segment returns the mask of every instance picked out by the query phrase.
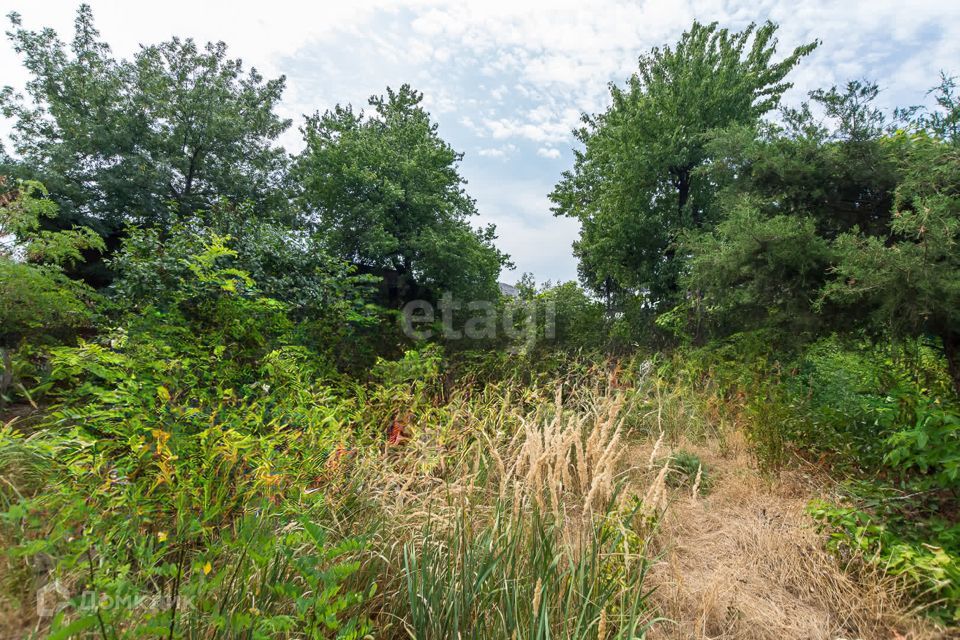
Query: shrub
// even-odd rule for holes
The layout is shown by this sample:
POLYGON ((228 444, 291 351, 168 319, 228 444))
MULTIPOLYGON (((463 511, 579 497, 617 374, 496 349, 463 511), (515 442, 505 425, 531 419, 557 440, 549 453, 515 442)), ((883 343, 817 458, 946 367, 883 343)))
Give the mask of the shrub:
POLYGON ((709 489, 711 480, 707 466, 701 460, 697 455, 683 450, 679 450, 671 454, 667 462, 669 472, 666 477, 667 484, 673 487, 696 487, 697 492, 703 492, 709 489))
POLYGON ((935 537, 925 536, 925 541, 912 540, 899 534, 882 520, 854 507, 842 507, 819 501, 811 504, 808 510, 819 525, 819 530, 827 534, 827 548, 845 559, 876 566, 888 573, 908 580, 918 597, 930 606, 936 615, 954 623, 960 622, 960 547, 956 546, 952 549, 937 545, 935 537))

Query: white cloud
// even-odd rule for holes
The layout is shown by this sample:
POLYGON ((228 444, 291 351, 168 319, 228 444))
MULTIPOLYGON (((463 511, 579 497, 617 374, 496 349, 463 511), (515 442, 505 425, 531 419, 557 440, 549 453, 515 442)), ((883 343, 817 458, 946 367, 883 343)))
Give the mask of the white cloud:
POLYGON ((537 154, 538 156, 550 159, 558 159, 561 157, 561 153, 558 149, 554 148, 541 147, 537 149, 537 154))
POLYGON ((541 122, 525 121, 507 118, 498 120, 486 119, 484 123, 494 139, 504 139, 518 137, 541 143, 548 142, 563 142, 569 140, 569 134, 572 127, 566 122, 561 119, 541 122))
POLYGON ((483 157, 498 158, 503 158, 514 153, 518 148, 512 144, 508 144, 499 147, 487 148, 482 148, 477 151, 478 155, 483 157))
POLYGON ((579 223, 574 219, 553 216, 550 210, 551 204, 547 195, 554 187, 550 179, 518 179, 483 171, 475 173, 468 171, 472 192, 482 206, 476 224, 494 223, 497 228, 497 245, 510 256, 515 265, 515 270, 501 274, 501 281, 513 282, 524 272, 534 273, 538 281, 550 279, 556 282, 576 279, 576 262, 570 259, 571 247, 579 232, 579 223))
POLYGON ((509 90, 505 85, 502 84, 490 91, 490 96, 493 100, 497 102, 501 102, 509 90))

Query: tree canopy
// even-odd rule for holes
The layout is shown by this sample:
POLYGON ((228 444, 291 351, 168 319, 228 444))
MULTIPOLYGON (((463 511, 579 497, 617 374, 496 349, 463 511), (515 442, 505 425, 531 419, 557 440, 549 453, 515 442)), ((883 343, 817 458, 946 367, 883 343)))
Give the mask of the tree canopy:
POLYGON ((274 141, 291 124, 274 113, 285 84, 284 77, 266 81, 255 69, 245 73, 241 60, 229 59, 225 43, 211 43, 202 48, 192 40, 175 38, 157 45, 144 46, 129 60, 115 58, 96 30, 90 6, 82 5, 77 14, 72 42, 67 46, 53 30, 27 31, 16 13, 9 14, 12 29, 6 34, 30 75, 26 88, 28 100, 7 86, 0 95, 3 114, 13 120, 12 141, 15 158, 5 166, 6 173, 43 182, 60 208, 61 227, 83 224, 106 236, 115 236, 125 224, 167 224, 175 217, 205 209, 221 198, 259 203, 261 213, 280 211, 285 201, 280 188, 287 155, 274 141))
POLYGON ((581 260, 581 278, 596 293, 606 293, 611 286, 630 292, 642 292, 652 305, 676 298, 678 270, 674 244, 680 230, 711 225, 716 221, 715 187, 696 173, 708 159, 708 142, 716 131, 732 126, 754 124, 764 114, 776 108, 783 93, 792 85, 785 80, 791 70, 816 47, 816 42, 800 46, 780 61, 774 61, 777 26, 771 23, 737 32, 695 22, 674 47, 655 48, 639 59, 639 68, 625 88, 611 87, 612 104, 604 114, 584 117, 584 126, 574 133, 584 148, 577 152, 574 169, 565 173, 551 196, 555 214, 579 218, 582 232, 574 251, 581 260))
POLYGON ((462 156, 443 140, 421 104, 423 95, 404 84, 399 90, 388 89, 387 95, 370 97, 371 113, 356 112, 348 105, 309 117, 304 128, 307 149, 296 159, 294 174, 302 189, 301 202, 336 254, 371 272, 394 271, 399 277, 395 297, 405 299, 419 286, 430 288, 437 295, 446 290, 465 298, 480 297, 490 299, 496 296, 496 277, 508 258, 494 247, 495 230, 492 224, 480 230, 470 226, 470 218, 476 214, 475 201, 465 192, 465 182, 457 168, 462 156))

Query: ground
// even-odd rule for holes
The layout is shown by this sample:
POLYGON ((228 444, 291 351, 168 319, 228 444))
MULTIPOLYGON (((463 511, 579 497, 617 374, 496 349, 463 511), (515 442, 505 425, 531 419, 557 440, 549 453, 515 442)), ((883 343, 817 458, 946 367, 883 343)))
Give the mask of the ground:
MULTIPOLYGON (((698 454, 709 470, 710 489, 695 498, 687 486, 673 490, 657 535, 659 557, 651 570, 650 583, 656 588, 652 596, 661 616, 672 621, 655 624, 649 636, 653 640, 681 639, 914 640, 959 637, 925 620, 913 610, 901 584, 879 575, 844 571, 837 561, 823 551, 822 543, 805 508, 812 499, 830 494, 831 481, 814 468, 795 470, 772 477, 758 472, 744 445, 730 438, 698 444, 680 443, 675 447, 698 454)), ((635 455, 644 457, 650 449, 641 447, 635 455)))

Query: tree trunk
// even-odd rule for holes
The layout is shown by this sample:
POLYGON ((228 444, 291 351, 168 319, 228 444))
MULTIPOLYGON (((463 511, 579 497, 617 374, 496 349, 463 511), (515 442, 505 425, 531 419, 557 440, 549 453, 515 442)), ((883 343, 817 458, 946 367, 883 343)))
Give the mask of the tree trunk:
POLYGON ((179 200, 181 215, 185 216, 192 213, 189 201, 192 194, 192 189, 196 171, 198 167, 202 147, 197 147, 191 155, 187 172, 185 176, 185 184, 183 189, 180 193, 179 200))
POLYGON ((2 364, 3 370, 0 376, 0 408, 6 407, 6 395, 8 390, 12 384, 13 380, 13 376, 12 357, 9 349, 0 347, 0 356, 2 356, 2 364))
POLYGON ((949 373, 952 379, 955 391, 960 397, 960 332, 948 329, 942 336, 942 340, 949 373))
POLYGON ((678 193, 678 214, 682 220, 683 213, 689 199, 690 189, 690 180, 689 171, 681 171, 677 178, 676 185, 678 193))

